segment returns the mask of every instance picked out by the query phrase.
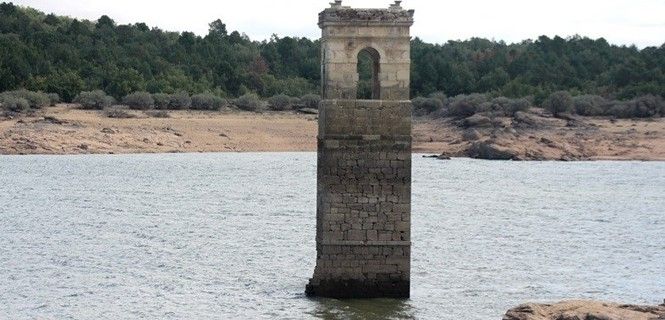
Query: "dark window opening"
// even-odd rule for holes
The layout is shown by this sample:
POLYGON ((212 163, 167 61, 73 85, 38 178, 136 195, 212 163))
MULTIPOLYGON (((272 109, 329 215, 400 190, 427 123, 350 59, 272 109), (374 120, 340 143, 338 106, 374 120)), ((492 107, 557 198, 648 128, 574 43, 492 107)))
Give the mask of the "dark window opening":
POLYGON ((358 71, 359 78, 357 90, 357 99, 376 100, 380 99, 380 83, 379 79, 380 67, 380 57, 378 51, 372 48, 367 48, 360 51, 358 58, 357 73, 358 71))

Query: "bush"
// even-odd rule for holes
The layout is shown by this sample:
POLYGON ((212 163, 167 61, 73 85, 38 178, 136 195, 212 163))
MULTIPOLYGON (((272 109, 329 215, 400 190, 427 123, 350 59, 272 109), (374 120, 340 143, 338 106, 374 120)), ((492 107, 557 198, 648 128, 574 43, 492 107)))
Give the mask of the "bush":
POLYGON ((543 106, 557 118, 561 113, 570 112, 574 105, 573 99, 570 93, 566 91, 558 91, 553 93, 543 102, 543 106))
POLYGON ((520 112, 525 112, 529 110, 531 106, 531 104, 529 100, 525 98, 520 98, 518 99, 512 99, 512 100, 508 107, 508 114, 512 116, 516 113, 522 111, 520 112))
POLYGON ((207 93, 203 94, 199 94, 192 96, 191 101, 191 108, 197 110, 218 110, 222 108, 222 107, 226 105, 226 100, 212 94, 207 93))
POLYGON ((242 96, 236 99, 235 98, 234 104, 239 108, 243 110, 250 111, 255 111, 259 109, 261 104, 261 102, 259 98, 256 94, 250 93, 242 96))
POLYGON ((90 109, 101 110, 114 104, 115 100, 111 97, 107 95, 104 91, 100 90, 96 90, 92 91, 82 92, 74 99, 74 102, 79 104, 85 109, 90 109))
POLYGON ((169 109, 178 110, 186 109, 190 107, 192 102, 190 97, 189 94, 183 91, 181 91, 174 94, 170 95, 169 100, 169 109))
POLYGON ((449 108, 448 115, 454 117, 465 118, 473 115, 477 112, 481 110, 481 105, 487 102, 487 97, 483 94, 473 93, 475 94, 463 95, 459 95, 453 98, 449 108))
POLYGON ((503 97, 497 97, 493 99, 487 105, 482 108, 479 109, 484 109, 487 111, 495 111, 501 114, 509 114, 508 110, 510 105, 513 101, 509 98, 503 97))
POLYGON ((635 112, 634 106, 628 102, 624 102, 616 101, 608 105, 608 109, 607 114, 616 118, 624 118, 622 119, 632 118, 635 112))
POLYGON ((658 115, 663 116, 661 110, 665 109, 665 103, 662 97, 653 95, 646 95, 635 98, 632 102, 634 105, 634 116, 640 118, 646 118, 658 116, 658 115))
MULTIPOLYGON (((48 95, 42 92, 35 92, 22 89, 20 90, 10 91, 2 94, 3 96, 12 97, 18 99, 22 99, 28 102, 29 108, 35 109, 39 109, 52 105, 48 95)), ((15 102, 17 100, 11 100, 15 102)))
POLYGON ((134 92, 124 97, 123 102, 126 105, 135 110, 147 110, 153 108, 155 104, 155 102, 151 94, 147 92, 134 92))
POLYGON ((107 117, 112 118, 123 119, 136 118, 136 115, 127 112, 124 108, 120 107, 110 107, 112 108, 107 108, 103 111, 107 117))
POLYGON ((447 97, 445 93, 438 91, 440 92, 435 92, 431 94, 430 94, 429 98, 433 98, 438 100, 443 104, 441 105, 445 105, 447 101, 447 97))
POLYGON ((171 96, 168 94, 161 93, 157 93, 152 95, 155 107, 158 109, 164 110, 169 109, 169 107, 171 96))
POLYGON ((296 109, 299 108, 304 107, 304 105, 301 98, 297 97, 291 97, 290 99, 290 103, 292 107, 292 108, 296 109))
POLYGON ((48 93, 47 95, 49 99, 50 103, 51 106, 55 106, 57 104, 61 102, 60 96, 56 93, 48 93))
POLYGON ((273 110, 280 111, 291 109, 291 105, 292 101, 291 97, 281 94, 280 95, 276 95, 272 97, 268 100, 270 108, 273 110))
POLYGON ((498 97, 493 99, 489 105, 489 109, 485 104, 482 104, 478 111, 494 111, 499 113, 505 116, 513 116, 516 112, 523 111, 527 111, 530 106, 529 100, 523 98, 517 99, 512 99, 504 97, 498 97))
POLYGON ((22 112, 26 111, 30 109, 30 105, 29 101, 23 98, 19 98, 11 95, 6 94, 2 94, 0 97, 0 109, 8 111, 17 112, 22 112))
POLYGON ((26 99, 30 103, 30 107, 34 109, 39 109, 45 107, 51 106, 51 101, 48 95, 42 92, 35 92, 24 90, 18 90, 18 96, 26 99))
POLYGON ((574 112, 579 115, 586 116, 598 116, 603 115, 604 111, 602 107, 608 103, 603 97, 596 95, 581 95, 573 98, 574 108, 574 112))
POLYGON ((319 104, 322 99, 319 95, 312 94, 303 95, 300 99, 303 106, 307 108, 311 108, 318 109, 319 104))
POLYGON ((424 115, 429 114, 442 108, 444 104, 440 100, 435 98, 430 98, 418 97, 412 100, 412 104, 414 109, 414 113, 418 115, 424 115))

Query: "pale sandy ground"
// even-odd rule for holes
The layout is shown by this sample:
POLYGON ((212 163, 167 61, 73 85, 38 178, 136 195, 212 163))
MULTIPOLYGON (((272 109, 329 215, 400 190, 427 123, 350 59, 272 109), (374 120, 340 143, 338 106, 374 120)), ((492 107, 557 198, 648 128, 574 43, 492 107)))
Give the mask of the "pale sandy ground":
MULTIPOLYGON (((201 152, 261 152, 316 151, 317 119, 316 115, 277 112, 255 113, 234 111, 218 112, 170 111, 170 118, 152 118, 139 111, 129 111, 138 117, 133 119, 118 119, 108 118, 100 111, 80 110, 71 105, 61 105, 42 110, 31 116, 22 116, 11 119, 0 118, 0 154, 71 154, 201 152)), ((565 155, 579 155, 579 159, 656 160, 665 160, 665 119, 643 121, 620 120, 613 123, 608 119, 588 119, 590 126, 570 128, 564 125, 541 129, 518 128, 516 132, 507 132, 492 128, 477 128, 484 139, 491 137, 496 144, 507 146, 524 154, 538 154, 541 159, 558 159, 565 155)), ((415 118, 413 132, 415 153, 445 154, 463 157, 463 150, 473 142, 463 139, 464 130, 451 119, 425 119, 415 118)))

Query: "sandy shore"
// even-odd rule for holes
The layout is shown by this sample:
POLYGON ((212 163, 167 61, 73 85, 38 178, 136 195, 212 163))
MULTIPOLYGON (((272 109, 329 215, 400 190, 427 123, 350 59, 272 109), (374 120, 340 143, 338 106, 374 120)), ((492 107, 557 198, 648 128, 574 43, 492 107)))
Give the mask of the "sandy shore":
MULTIPOLYGON (((279 112, 255 113, 232 111, 218 112, 170 111, 170 118, 153 118, 140 111, 128 111, 137 117, 130 119, 107 118, 101 111, 80 110, 71 105, 61 105, 41 110, 33 115, 0 119, 0 154, 72 154, 200 152, 267 152, 316 151, 317 116, 279 112)), ((492 139, 493 143, 526 155, 537 154, 539 160, 558 159, 569 155, 573 159, 665 160, 665 119, 639 121, 627 120, 611 121, 607 119, 586 119, 584 124, 574 126, 564 123, 554 123, 546 127, 509 129, 483 128, 465 128, 452 119, 416 119, 413 123, 414 152, 465 156, 465 151, 477 140, 492 139), (469 139, 469 130, 473 130, 476 137, 469 139)))

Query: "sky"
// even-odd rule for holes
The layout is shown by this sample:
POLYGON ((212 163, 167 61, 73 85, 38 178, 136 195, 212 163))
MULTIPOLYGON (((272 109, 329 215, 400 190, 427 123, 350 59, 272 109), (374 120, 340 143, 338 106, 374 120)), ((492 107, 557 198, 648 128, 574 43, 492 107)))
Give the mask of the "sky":
MULTIPOLYGON (((510 43, 536 38, 541 35, 569 37, 576 34, 593 38, 603 37, 613 44, 626 45, 635 45, 641 48, 648 46, 660 46, 665 43, 665 0, 459 0, 455 1, 437 0, 404 0, 401 6, 417 10, 411 35, 433 43, 443 43, 449 40, 463 40, 475 37, 506 41, 510 43)), ((237 30, 245 33, 253 40, 269 39, 271 35, 306 37, 316 39, 321 35, 317 25, 319 12, 326 8, 332 0, 194 0, 180 1, 158 0, 13 0, 14 4, 33 7, 46 12, 82 19, 96 20, 102 15, 108 15, 120 24, 143 22, 150 26, 170 31, 191 31, 201 35, 207 34, 208 24, 219 18, 226 24, 229 31, 237 30)), ((344 0, 344 5, 361 8, 386 8, 394 0, 344 0)))

